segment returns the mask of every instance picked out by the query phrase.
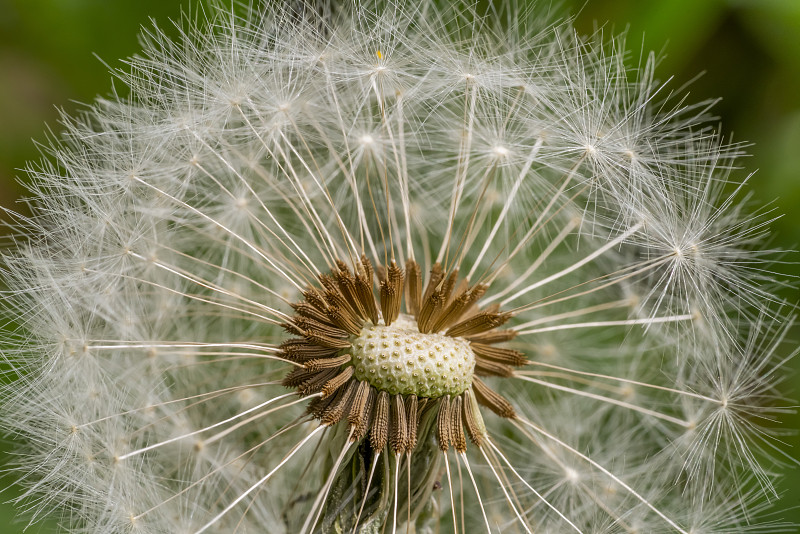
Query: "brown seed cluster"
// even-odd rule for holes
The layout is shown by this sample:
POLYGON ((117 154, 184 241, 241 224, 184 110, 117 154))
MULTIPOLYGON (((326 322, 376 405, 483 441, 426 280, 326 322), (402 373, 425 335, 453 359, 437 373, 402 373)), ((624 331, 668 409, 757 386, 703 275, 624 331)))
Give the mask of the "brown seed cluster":
POLYGON ((376 270, 364 255, 352 269, 341 260, 330 274, 319 275, 319 287, 309 287, 304 293, 304 300, 292 305, 296 315, 283 326, 294 337, 281 344, 282 356, 302 365, 285 376, 284 385, 296 389, 300 395, 319 394, 309 403, 308 412, 327 426, 347 421, 353 442, 367 438, 373 450, 381 451, 388 445, 397 454, 412 452, 417 443, 421 420, 435 418, 433 426, 441 450, 446 451, 451 445, 460 452, 466 451, 466 434, 480 446, 486 431, 477 405, 483 405, 502 417, 512 418, 515 413, 511 404, 481 380, 478 376, 511 376, 514 367, 526 364, 523 353, 495 345, 515 338, 515 330, 499 328, 512 316, 495 305, 482 310, 477 303, 488 287, 459 279, 457 268, 446 273, 438 262, 430 270, 427 283, 423 284, 422 270, 416 261, 408 260, 404 270, 393 263, 376 270), (357 376, 354 364, 355 342, 377 327, 383 331, 390 330, 399 317, 397 337, 414 325, 414 335, 456 338, 458 346, 468 347, 474 357, 474 369, 469 370, 469 383, 457 389, 444 389, 441 394, 421 395, 413 384, 403 389, 383 386, 362 373, 357 376), (375 279, 379 283, 376 300, 375 279))

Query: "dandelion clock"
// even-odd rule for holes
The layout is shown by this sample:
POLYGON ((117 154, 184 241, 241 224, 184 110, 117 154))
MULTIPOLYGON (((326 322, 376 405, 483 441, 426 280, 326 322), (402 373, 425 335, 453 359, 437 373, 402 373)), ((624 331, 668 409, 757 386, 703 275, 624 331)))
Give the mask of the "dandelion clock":
POLYGON ((18 503, 32 521, 54 515, 67 532, 148 534, 255 533, 714 533, 791 531, 772 511, 779 497, 775 482, 791 461, 771 431, 788 405, 774 388, 783 374, 777 348, 791 323, 773 290, 777 285, 764 244, 770 214, 747 207, 747 186, 737 170, 742 146, 725 143, 709 125, 708 106, 677 99, 654 77, 652 56, 633 68, 623 60, 624 41, 581 36, 539 6, 497 5, 485 13, 470 3, 364 1, 313 9, 282 1, 208 10, 172 40, 156 28, 144 32, 144 51, 115 74, 126 95, 99 99, 49 144, 43 162, 29 167, 31 217, 13 216, 15 245, 3 251, 4 316, 10 327, 1 346, 9 370, 2 408, 4 428, 19 443, 12 468, 26 491, 18 503))

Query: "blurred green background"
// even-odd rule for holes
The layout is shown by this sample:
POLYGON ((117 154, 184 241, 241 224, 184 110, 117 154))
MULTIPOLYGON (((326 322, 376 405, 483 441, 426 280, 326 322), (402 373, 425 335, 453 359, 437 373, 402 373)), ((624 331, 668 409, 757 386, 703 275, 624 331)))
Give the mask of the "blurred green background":
MULTIPOLYGON (((772 203, 784 216, 773 225, 776 246, 795 251, 800 243, 800 0, 563 0, 563 11, 577 14, 576 26, 585 34, 602 25, 610 34, 629 29, 628 45, 635 57, 641 50, 663 52, 663 60, 657 72, 661 80, 673 75, 675 88, 703 73, 690 87, 690 101, 722 97, 715 109, 728 136, 754 142, 753 156, 744 162, 748 171, 757 171, 750 181, 757 202, 772 203)), ((32 139, 43 139, 46 125, 58 132, 58 107, 72 112, 99 94, 107 94, 112 86, 105 62, 114 67, 122 66, 118 60, 136 53, 138 49, 137 30, 152 18, 165 28, 193 3, 187 0, 0 0, 0 205, 12 208, 23 191, 16 181, 26 161, 39 157, 32 139)), ((800 472, 796 471, 782 485, 786 510, 779 516, 800 523, 800 472)), ((5 502, 0 505, 0 532, 7 534, 22 532, 24 525, 13 520, 14 508, 5 502)), ((784 392, 800 399, 800 358, 795 358, 784 392)), ((790 455, 800 459, 800 438, 793 436, 786 439, 790 455)), ((786 428, 800 428, 800 417, 796 415, 783 421, 786 428)), ((13 498, 16 492, 13 487, 0 494, 0 502, 13 498)), ((52 525, 34 526, 26 532, 51 532, 52 525)), ((781 271, 800 276, 798 265, 787 265, 781 271)), ((788 290, 783 296, 794 303, 800 300, 798 293, 788 290)), ((0 448, 0 460, 11 448, 6 444, 0 448)), ((793 340, 800 338, 800 330, 795 329, 793 340)), ((794 253, 788 259, 796 262, 799 258, 794 253)))

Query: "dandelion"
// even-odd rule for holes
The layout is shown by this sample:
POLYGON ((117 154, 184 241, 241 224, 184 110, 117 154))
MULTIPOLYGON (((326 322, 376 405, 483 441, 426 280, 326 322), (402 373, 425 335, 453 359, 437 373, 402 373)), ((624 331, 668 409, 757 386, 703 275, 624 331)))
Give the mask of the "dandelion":
POLYGON ((4 424, 22 443, 15 468, 27 490, 19 503, 34 521, 55 512, 70 532, 182 533, 615 532, 776 532, 790 529, 770 512, 778 477, 788 464, 772 420, 786 409, 776 389, 783 364, 778 350, 788 326, 770 289, 779 282, 766 263, 774 251, 762 250, 771 214, 747 210, 745 184, 733 181, 741 146, 724 142, 708 126, 708 105, 675 100, 654 76, 652 55, 636 70, 625 65, 623 39, 583 38, 537 9, 509 5, 484 14, 460 1, 442 8, 426 0, 417 3, 367 2, 318 11, 268 3, 232 12, 213 8, 201 22, 186 22, 177 41, 154 29, 144 34, 144 53, 117 74, 130 95, 100 99, 51 143, 46 161, 30 168, 32 218, 18 216, 16 246, 4 256, 5 316, 17 326, 2 344, 13 373, 5 388, 4 424))

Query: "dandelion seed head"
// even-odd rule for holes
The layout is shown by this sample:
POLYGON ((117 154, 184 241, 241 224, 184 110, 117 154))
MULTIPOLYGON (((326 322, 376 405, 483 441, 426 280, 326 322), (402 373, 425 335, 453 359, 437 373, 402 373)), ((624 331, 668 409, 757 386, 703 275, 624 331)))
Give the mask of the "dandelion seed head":
POLYGON ((27 493, 18 502, 34 521, 55 512, 70 531, 111 533, 320 532, 742 532, 755 529, 788 463, 769 421, 788 410, 778 391, 788 319, 772 288, 779 282, 763 244, 773 214, 748 208, 746 180, 735 177, 742 146, 725 144, 708 126, 708 105, 676 100, 655 77, 653 55, 632 69, 624 61, 625 37, 581 36, 537 7, 502 2, 485 14, 469 3, 363 1, 317 11, 279 2, 210 10, 197 20, 183 20, 177 40, 156 29, 144 30, 144 51, 115 74, 131 96, 102 98, 50 143, 44 162, 29 167, 32 217, 16 217, 16 244, 4 252, 4 317, 17 328, 5 333, 3 355, 10 369, 2 424, 22 442, 16 465, 27 493))

